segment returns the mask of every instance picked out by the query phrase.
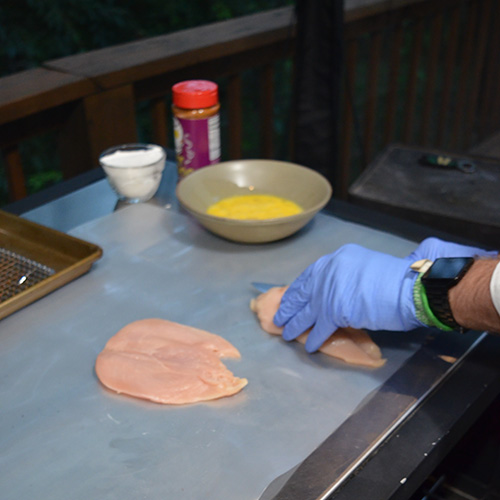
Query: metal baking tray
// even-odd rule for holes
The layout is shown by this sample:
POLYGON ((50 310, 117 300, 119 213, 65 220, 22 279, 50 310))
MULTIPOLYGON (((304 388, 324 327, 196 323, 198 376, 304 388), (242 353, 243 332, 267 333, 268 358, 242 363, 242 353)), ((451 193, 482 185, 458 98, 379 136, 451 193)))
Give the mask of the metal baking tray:
POLYGON ((1 210, 0 211, 0 319, 7 316, 89 271, 93 263, 101 257, 102 249, 96 245, 1 210))

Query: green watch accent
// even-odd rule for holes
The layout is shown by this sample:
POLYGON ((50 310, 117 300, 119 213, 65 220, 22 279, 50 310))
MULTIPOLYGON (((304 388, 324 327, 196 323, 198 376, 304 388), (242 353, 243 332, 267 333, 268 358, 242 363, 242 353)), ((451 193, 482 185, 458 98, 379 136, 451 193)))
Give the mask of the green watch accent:
POLYGON ((429 305, 425 289, 421 282, 421 278, 424 273, 419 273, 414 285, 413 292, 413 296, 416 312, 417 319, 426 325, 439 328, 440 330, 447 331, 453 331, 453 328, 450 327, 441 322, 433 313, 429 305))
POLYGON ((422 296, 423 286, 421 283, 421 277, 424 273, 419 273, 414 285, 413 290, 413 299, 415 307, 416 315, 417 319, 421 322, 428 326, 434 326, 434 325, 430 317, 426 313, 424 308, 422 296))

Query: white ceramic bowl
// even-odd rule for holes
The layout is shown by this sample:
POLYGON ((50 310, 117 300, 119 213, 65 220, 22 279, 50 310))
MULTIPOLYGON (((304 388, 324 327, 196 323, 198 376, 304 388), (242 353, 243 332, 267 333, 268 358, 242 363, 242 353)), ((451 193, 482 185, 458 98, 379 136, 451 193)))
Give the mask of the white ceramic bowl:
POLYGON ((207 229, 216 234, 230 240, 246 243, 263 243, 282 239, 296 232, 307 224, 330 200, 332 193, 331 185, 325 177, 313 170, 293 163, 271 160, 236 160, 205 167, 190 174, 179 182, 176 192, 180 204, 207 229), (292 200, 304 209, 300 214, 264 220, 238 220, 213 216, 206 213, 209 206, 224 198, 246 194, 269 194, 292 200))

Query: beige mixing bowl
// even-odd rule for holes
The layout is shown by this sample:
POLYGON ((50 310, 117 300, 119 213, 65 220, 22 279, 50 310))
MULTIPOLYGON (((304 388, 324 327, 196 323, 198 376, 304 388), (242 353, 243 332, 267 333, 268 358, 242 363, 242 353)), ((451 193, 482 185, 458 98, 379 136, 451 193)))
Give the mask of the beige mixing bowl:
POLYGON ((313 170, 293 163, 271 160, 235 160, 205 167, 190 174, 179 182, 176 192, 180 204, 208 230, 229 240, 246 243, 262 243, 282 239, 296 232, 308 223, 318 211, 322 209, 330 199, 332 192, 331 186, 325 177, 313 170), (237 220, 209 215, 205 212, 209 206, 226 197, 244 195, 247 194, 270 194, 291 200, 303 207, 303 212, 296 215, 263 220, 237 220))

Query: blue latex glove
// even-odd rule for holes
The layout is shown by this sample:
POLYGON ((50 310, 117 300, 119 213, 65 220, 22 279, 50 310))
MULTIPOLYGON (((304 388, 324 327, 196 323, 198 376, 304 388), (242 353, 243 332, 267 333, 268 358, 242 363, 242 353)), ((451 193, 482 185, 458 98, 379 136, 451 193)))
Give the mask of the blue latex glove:
POLYGON ((412 262, 422 259, 428 259, 432 261, 444 257, 464 257, 485 256, 495 256, 499 253, 496 251, 487 251, 479 248, 457 244, 456 243, 444 241, 434 237, 424 239, 420 244, 406 259, 412 262))
POLYGON ((274 318, 274 323, 278 326, 284 326, 283 336, 284 340, 293 340, 312 326, 305 345, 307 352, 315 352, 338 327, 364 328, 374 330, 407 331, 424 325, 416 318, 413 300, 413 286, 418 274, 410 270, 411 261, 367 249, 354 244, 347 244, 331 254, 322 257, 306 269, 291 285, 283 296, 279 309, 274 318))

